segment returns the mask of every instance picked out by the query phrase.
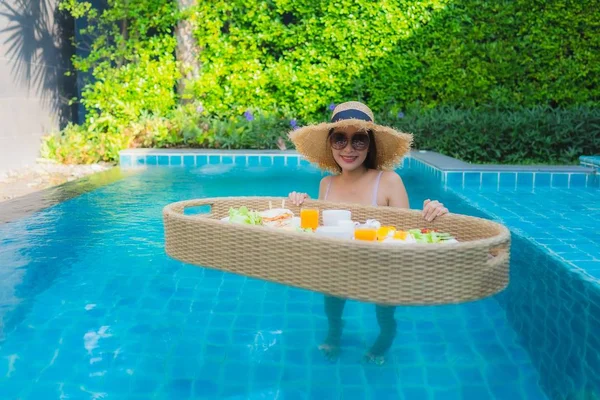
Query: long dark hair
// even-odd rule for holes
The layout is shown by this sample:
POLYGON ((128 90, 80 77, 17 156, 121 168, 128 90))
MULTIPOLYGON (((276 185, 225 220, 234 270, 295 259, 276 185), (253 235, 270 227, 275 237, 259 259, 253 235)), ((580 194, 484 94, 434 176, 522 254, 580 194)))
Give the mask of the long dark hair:
MULTIPOLYGON (((367 133, 369 137, 369 147, 367 151, 367 155, 363 164, 367 169, 377 169, 377 150, 373 131, 369 129, 367 133)), ((331 128, 328 133, 326 145, 330 147, 330 137, 334 130, 335 129, 331 128)), ((340 165, 336 163, 340 172, 342 169, 340 165)))

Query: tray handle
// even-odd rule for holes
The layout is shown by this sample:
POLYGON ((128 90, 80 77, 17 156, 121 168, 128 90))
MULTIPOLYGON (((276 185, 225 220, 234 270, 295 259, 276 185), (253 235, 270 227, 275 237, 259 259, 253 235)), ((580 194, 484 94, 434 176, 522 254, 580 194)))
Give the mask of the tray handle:
POLYGON ((198 199, 182 201, 170 204, 167 208, 172 212, 177 214, 184 215, 186 209, 194 207, 208 206, 208 212, 199 213, 198 216, 207 217, 211 215, 213 211, 215 200, 208 198, 206 199, 198 199))

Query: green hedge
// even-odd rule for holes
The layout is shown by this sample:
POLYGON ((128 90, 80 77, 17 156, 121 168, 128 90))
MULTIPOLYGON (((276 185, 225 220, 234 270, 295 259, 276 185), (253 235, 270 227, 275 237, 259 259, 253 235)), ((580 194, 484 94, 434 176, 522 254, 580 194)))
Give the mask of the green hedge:
POLYGON ((388 122, 405 131, 413 133, 415 139, 414 148, 435 151, 472 163, 527 164, 576 164, 581 154, 597 154, 600 150, 600 109, 581 106, 569 109, 555 109, 539 106, 515 110, 487 109, 467 110, 445 107, 427 110, 410 112, 401 120, 389 115, 388 122))
POLYGON ((199 23, 196 33, 201 49, 202 76, 195 84, 194 96, 201 100, 208 111, 223 115, 238 114, 249 108, 290 107, 299 118, 317 118, 330 103, 358 97, 378 111, 394 105, 401 109, 417 103, 426 108, 448 105, 464 108, 491 105, 509 109, 542 105, 567 107, 575 105, 599 105, 600 99, 600 20, 591 10, 600 8, 600 0, 561 0, 551 1, 519 0, 339 0, 335 2, 304 0, 255 1, 251 0, 217 0, 200 3, 194 17, 199 23))

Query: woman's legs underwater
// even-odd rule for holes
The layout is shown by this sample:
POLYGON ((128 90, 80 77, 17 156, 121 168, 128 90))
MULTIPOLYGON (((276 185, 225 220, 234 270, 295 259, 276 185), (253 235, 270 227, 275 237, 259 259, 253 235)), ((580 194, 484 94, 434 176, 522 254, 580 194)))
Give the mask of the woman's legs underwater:
POLYGON ((347 299, 324 295, 324 308, 328 321, 328 333, 326 339, 319 347, 325 354, 328 358, 335 358, 339 352, 340 342, 343 328, 342 313, 347 299))
MULTIPOLYGON (((343 329, 343 322, 342 317, 346 299, 325 295, 324 298, 324 305, 325 313, 328 319, 328 333, 324 342, 320 347, 328 357, 335 357, 339 352, 341 337, 343 329)), ((392 345, 396 335, 396 321, 394 315, 396 306, 375 305, 377 319, 380 329, 380 334, 368 352, 367 357, 372 359, 383 357, 392 345)))
POLYGON ((397 325, 394 315, 396 306, 376 305, 376 314, 380 330, 380 334, 370 349, 366 356, 370 359, 380 359, 379 361, 383 362, 383 357, 392 345, 395 338, 397 325))

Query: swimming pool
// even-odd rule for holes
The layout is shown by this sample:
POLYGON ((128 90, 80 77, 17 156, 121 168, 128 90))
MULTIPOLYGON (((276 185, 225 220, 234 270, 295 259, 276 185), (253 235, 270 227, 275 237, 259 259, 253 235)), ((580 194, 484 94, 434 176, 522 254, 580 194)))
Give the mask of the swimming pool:
MULTIPOLYGON (((535 281, 548 265, 526 240, 515 240, 511 287, 499 296, 461 305, 397 308, 398 334, 385 366, 363 365, 359 358, 378 333, 373 305, 350 301, 344 313, 347 322, 340 361, 328 363, 316 349, 326 330, 321 294, 182 264, 164 255, 161 207, 173 201, 202 197, 250 195, 285 195, 293 189, 316 195, 320 173, 300 162, 254 163, 249 157, 242 166, 232 157, 211 165, 186 165, 184 156, 176 168, 152 167, 24 218, 0 226, 0 341, 0 398, 40 399, 44 398, 177 399, 198 398, 259 399, 397 399, 543 399, 596 391, 595 378, 579 366, 580 382, 555 381, 553 367, 540 368, 540 361, 554 343, 542 336, 523 336, 563 315, 547 297, 536 298, 531 285, 552 283, 547 275, 535 281), (539 338, 540 352, 530 349, 539 338), (530 263, 534 252, 540 263, 530 263)), ((441 199, 453 212, 483 213, 417 168, 401 169, 413 207, 418 208, 426 197, 441 199)), ((550 360, 568 360, 578 355, 559 345, 550 360)), ((568 325, 580 329, 573 317, 568 325)))

